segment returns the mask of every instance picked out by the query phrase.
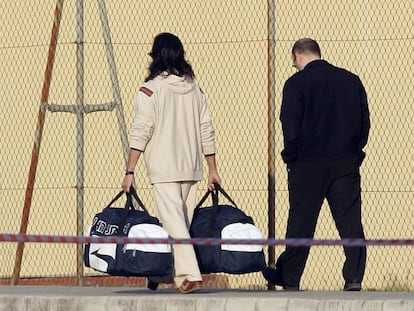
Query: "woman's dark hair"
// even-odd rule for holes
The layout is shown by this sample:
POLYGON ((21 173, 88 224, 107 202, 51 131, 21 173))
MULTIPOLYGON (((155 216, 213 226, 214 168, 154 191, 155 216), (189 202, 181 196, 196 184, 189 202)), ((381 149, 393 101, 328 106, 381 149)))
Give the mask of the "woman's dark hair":
POLYGON ((145 80, 147 82, 163 72, 167 72, 167 74, 172 74, 180 76, 186 76, 192 78, 196 77, 191 66, 185 59, 185 54, 183 46, 179 38, 171 33, 159 33, 154 39, 152 49, 149 55, 152 57, 152 61, 149 67, 149 73, 145 80))

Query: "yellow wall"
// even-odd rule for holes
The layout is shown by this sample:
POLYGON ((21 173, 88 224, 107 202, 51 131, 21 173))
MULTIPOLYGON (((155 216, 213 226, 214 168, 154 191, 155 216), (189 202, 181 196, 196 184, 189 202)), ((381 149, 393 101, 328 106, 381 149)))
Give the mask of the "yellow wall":
MULTIPOLYGON (((217 132, 218 161, 225 188, 267 234, 267 38, 267 2, 250 0, 189 2, 185 1, 153 1, 149 3, 106 0, 127 128, 132 121, 134 93, 145 76, 152 39, 158 32, 167 31, 178 34, 183 41, 199 82, 208 96, 217 132)), ((272 13, 275 17, 275 65, 276 119, 278 119, 281 90, 284 82, 295 70, 291 67, 290 50, 293 42, 300 37, 312 37, 319 41, 325 60, 358 73, 365 85, 369 98, 372 121, 371 135, 367 148, 367 158, 362 168, 363 184, 364 221, 367 238, 412 238, 414 218, 412 182, 413 170, 413 76, 412 65, 414 25, 412 20, 414 4, 410 1, 296 1, 277 1, 272 13)), ((0 117, 1 144, 0 179, 1 209, 0 232, 18 233, 19 230, 53 19, 54 1, 18 1, 0 3, 0 84, 2 113, 0 117)), ((28 229, 29 234, 76 235, 76 117, 72 114, 47 112, 28 229)), ((124 165, 117 120, 114 112, 98 112, 85 115, 85 229, 96 212, 103 208, 120 189, 124 165)), ((113 99, 96 1, 84 1, 85 19, 85 104, 105 103, 113 99)), ((76 102, 76 1, 67 1, 64 5, 49 102, 68 105, 76 102)), ((414 289, 411 260, 414 251, 409 246, 370 247, 364 287, 368 289, 414 289)), ((68 275, 76 272, 76 245, 27 244, 25 250, 21 276, 52 275, 68 275)), ((334 290, 342 288, 341 268, 344 256, 340 247, 313 247, 302 284, 303 288, 334 290)), ((280 124, 276 123, 276 234, 283 239, 288 207, 285 168, 279 156, 282 144, 280 124)), ((0 246, 0 277, 9 277, 13 269, 16 244, 3 242, 0 246)), ((337 239, 337 234, 328 209, 325 205, 318 224, 316 238, 337 239)), ((232 287, 265 288, 265 283, 259 274, 232 277, 232 287)), ((148 207, 153 208, 150 188, 141 162, 137 180, 139 191, 148 207)), ((204 193, 205 183, 200 183, 200 195, 204 193)), ((276 255, 280 254, 282 247, 276 247, 276 255)))

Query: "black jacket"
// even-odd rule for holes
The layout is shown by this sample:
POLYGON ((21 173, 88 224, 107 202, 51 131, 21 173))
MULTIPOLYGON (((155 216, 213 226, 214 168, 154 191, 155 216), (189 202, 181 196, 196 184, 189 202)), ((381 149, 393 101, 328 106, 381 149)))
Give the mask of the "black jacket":
POLYGON ((358 76, 344 69, 336 67, 323 60, 316 60, 307 64, 304 69, 291 76, 284 85, 280 119, 282 123, 284 142, 284 149, 281 154, 285 163, 292 163, 296 161, 323 160, 333 160, 358 155, 363 158, 364 154, 362 149, 367 143, 370 126, 369 112, 366 93, 363 85, 358 76))

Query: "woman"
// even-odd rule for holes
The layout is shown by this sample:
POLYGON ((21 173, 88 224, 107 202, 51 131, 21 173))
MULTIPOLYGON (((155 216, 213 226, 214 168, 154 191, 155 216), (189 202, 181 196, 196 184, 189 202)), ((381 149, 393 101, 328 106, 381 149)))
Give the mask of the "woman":
MULTIPOLYGON (((139 89, 134 101, 135 116, 130 133, 130 148, 125 178, 122 183, 123 191, 128 192, 133 182, 134 169, 141 154, 143 152, 147 174, 152 185, 156 211, 163 226, 172 238, 190 238, 189 227, 196 204, 197 182, 203 179, 203 155, 208 165, 208 189, 213 190, 213 183, 222 184, 217 171, 215 155, 215 133, 207 103, 206 97, 194 80, 195 75, 191 66, 186 60, 183 45, 178 37, 169 33, 161 33, 155 37, 150 55, 152 59, 146 79, 139 89)), ((189 244, 173 245, 174 257, 174 282, 178 292, 183 293, 194 292, 202 287, 202 278, 198 265, 193 246, 189 244)), ((148 287, 155 290, 158 284, 150 281, 148 287)))

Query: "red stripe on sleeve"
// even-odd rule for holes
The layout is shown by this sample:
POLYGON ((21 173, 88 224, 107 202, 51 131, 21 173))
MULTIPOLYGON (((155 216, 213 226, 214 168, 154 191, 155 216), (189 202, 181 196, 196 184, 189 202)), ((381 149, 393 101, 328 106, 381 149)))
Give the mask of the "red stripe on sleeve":
POLYGON ((139 91, 143 92, 145 94, 150 97, 152 96, 153 92, 153 91, 145 87, 140 87, 139 91))

